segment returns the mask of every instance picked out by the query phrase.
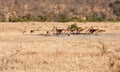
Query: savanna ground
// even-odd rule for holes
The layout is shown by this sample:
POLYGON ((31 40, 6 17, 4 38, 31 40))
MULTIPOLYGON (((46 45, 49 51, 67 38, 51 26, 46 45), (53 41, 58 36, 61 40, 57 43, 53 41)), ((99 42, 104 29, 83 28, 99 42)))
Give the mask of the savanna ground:
POLYGON ((43 23, 33 22, 23 23, 0 23, 0 72, 120 72, 120 23, 118 22, 110 22, 92 23, 94 22, 88 23, 78 23, 77 22, 78 26, 85 27, 89 27, 94 26, 92 27, 106 30, 106 32, 98 34, 99 35, 73 35, 69 36, 65 35, 55 36, 45 36, 40 34, 45 34, 47 30, 51 30, 53 26, 57 26, 59 28, 65 28, 74 23, 65 23, 47 22, 43 23), (30 33, 30 30, 36 30, 32 33, 30 33))

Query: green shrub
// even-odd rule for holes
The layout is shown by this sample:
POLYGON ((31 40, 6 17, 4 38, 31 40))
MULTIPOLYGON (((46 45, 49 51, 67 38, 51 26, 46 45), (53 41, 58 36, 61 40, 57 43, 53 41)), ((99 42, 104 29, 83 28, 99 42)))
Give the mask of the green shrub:
POLYGON ((59 22, 69 22, 70 21, 66 16, 61 14, 62 15, 58 15, 57 20, 59 22))
POLYGON ((120 22, 120 18, 119 18, 116 20, 120 22))
POLYGON ((18 18, 11 18, 10 17, 9 22, 26 22, 31 21, 29 19, 22 17, 18 18))
POLYGON ((38 21, 43 22, 47 21, 47 16, 38 16, 38 21))
POLYGON ((106 21, 104 18, 100 17, 88 17, 87 16, 86 21, 93 22, 101 22, 106 21))
POLYGON ((73 17, 69 20, 72 22, 79 22, 81 20, 77 17, 73 17))
POLYGON ((115 20, 113 19, 109 19, 106 21, 115 22, 115 20))
POLYGON ((68 29, 77 29, 78 27, 76 23, 73 24, 69 26, 68 25, 68 29))

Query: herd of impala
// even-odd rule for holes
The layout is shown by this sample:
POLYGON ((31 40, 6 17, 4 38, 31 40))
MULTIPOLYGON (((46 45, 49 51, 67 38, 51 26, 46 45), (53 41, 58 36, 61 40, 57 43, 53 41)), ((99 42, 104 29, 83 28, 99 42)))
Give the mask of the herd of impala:
POLYGON ((70 28, 65 29, 61 28, 53 27, 53 29, 50 29, 52 30, 45 32, 48 34, 46 35, 54 34, 58 35, 65 34, 71 35, 72 34, 94 34, 95 32, 95 34, 103 32, 105 32, 105 30, 91 27, 89 28, 85 27, 85 28, 80 27, 76 28, 68 29, 70 28), (85 31, 84 33, 82 32, 85 31))

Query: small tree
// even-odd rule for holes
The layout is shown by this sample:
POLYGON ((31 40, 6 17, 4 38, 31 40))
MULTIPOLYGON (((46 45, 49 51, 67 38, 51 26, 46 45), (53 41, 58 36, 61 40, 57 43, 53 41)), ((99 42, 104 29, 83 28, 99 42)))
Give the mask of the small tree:
POLYGON ((73 24, 69 26, 68 25, 68 29, 77 29, 78 27, 76 23, 73 24))

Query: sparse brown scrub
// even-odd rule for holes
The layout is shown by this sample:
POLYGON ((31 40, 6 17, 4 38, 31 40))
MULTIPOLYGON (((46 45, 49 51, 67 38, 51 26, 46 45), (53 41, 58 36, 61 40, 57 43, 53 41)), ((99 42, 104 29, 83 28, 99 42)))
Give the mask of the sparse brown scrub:
POLYGON ((101 55, 103 55, 107 54, 107 48, 103 42, 99 41, 98 41, 101 45, 100 51, 101 49, 101 55))
POLYGON ((108 65, 111 71, 112 72, 120 72, 120 63, 118 62, 120 62, 119 58, 114 55, 115 54, 111 52, 109 53, 107 52, 107 48, 103 42, 99 41, 99 42, 102 46, 101 51, 102 55, 105 55, 110 58, 109 59, 108 63, 109 61, 108 65))
POLYGON ((1 70, 4 71, 6 70, 8 66, 7 67, 8 63, 8 59, 5 57, 4 56, 1 60, 1 64, 2 62, 1 66, 1 70))
POLYGON ((103 18, 108 19, 112 17, 114 19, 116 16, 113 15, 111 10, 109 9, 108 5, 109 3, 115 1, 113 0, 104 0, 100 1, 92 0, 93 1, 89 0, 79 0, 81 1, 76 0, 72 0, 68 1, 64 0, 49 0, 51 1, 43 0, 45 1, 41 0, 33 1, 30 0, 29 2, 24 0, 22 0, 15 2, 14 0, 10 1, 1 0, 0 3, 1 3, 0 6, 1 11, 0 14, 0 20, 4 19, 2 18, 7 18, 7 22, 10 18, 16 18, 21 17, 26 18, 30 20, 36 20, 36 21, 40 19, 38 18, 42 18, 39 20, 46 21, 47 18, 49 18, 48 21, 56 21, 56 16, 60 15, 61 14, 67 15, 65 16, 69 18, 76 17, 81 19, 77 21, 87 20, 85 19, 88 17, 103 18), (5 14, 6 12, 7 10, 7 15, 5 14), (41 16, 43 17, 40 17, 41 16))
POLYGON ((109 59, 109 65, 111 72, 120 72, 120 60, 117 60, 111 57, 109 59))

